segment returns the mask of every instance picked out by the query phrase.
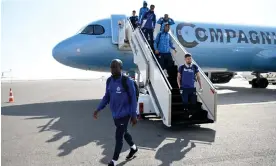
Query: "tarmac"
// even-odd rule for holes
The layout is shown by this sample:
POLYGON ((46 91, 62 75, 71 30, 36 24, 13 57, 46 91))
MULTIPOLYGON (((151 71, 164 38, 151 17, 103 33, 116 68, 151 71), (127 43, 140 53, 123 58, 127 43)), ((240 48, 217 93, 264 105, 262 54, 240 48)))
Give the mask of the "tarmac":
MULTIPOLYGON (((99 80, 45 80, 41 81, 15 81, 11 84, 7 82, 2 82, 1 95, 2 153, 2 166, 99 166, 106 165, 112 157, 115 143, 115 127, 108 107, 100 112, 98 121, 93 119, 93 113, 104 93, 105 87, 105 81, 99 80), (15 103, 7 103, 9 96, 9 88, 12 88, 15 103)), ((135 127, 128 127, 139 150, 135 158, 126 162, 124 157, 128 154, 129 148, 125 141, 118 165, 149 166, 159 166, 204 165, 208 166, 215 165, 237 166, 262 165, 269 166, 276 165, 276 86, 269 85, 267 89, 251 89, 247 82, 236 79, 225 85, 216 85, 218 90, 218 103, 217 122, 213 124, 198 125, 187 127, 165 128, 161 121, 141 120, 135 127)))

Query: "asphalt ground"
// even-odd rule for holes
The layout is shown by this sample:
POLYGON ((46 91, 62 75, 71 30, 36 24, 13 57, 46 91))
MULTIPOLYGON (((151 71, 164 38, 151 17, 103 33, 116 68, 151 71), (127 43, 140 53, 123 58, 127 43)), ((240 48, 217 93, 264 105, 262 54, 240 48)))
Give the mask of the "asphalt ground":
MULTIPOLYGON (((3 82, 1 88, 1 113, 2 137, 1 141, 2 159, 2 166, 69 166, 73 165, 94 166, 106 165, 112 157, 115 143, 115 127, 108 107, 101 112, 98 120, 93 120, 93 111, 97 106, 104 92, 105 82, 100 80, 46 80, 42 81, 16 81, 11 84, 3 82), (15 101, 14 103, 7 103, 9 96, 9 88, 12 88, 15 101)), ((118 165, 152 166, 185 165, 224 165, 235 166, 260 165, 269 166, 276 165, 276 86, 271 85, 266 89, 251 89, 247 83, 240 80, 234 80, 227 84, 218 85, 218 107, 217 122, 213 124, 197 125, 189 127, 165 128, 161 121, 144 120, 138 122, 137 126, 129 128, 134 140, 140 150, 134 159, 126 162, 124 157, 128 154, 129 148, 125 142, 118 165)))

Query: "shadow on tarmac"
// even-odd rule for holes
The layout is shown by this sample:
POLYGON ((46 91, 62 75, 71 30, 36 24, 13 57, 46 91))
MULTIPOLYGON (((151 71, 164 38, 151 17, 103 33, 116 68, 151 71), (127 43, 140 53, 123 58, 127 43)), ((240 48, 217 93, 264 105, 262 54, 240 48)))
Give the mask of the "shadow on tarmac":
MULTIPOLYGON (((102 154, 104 157, 99 161, 105 164, 109 162, 112 157, 115 144, 115 127, 108 107, 100 112, 98 121, 93 119, 93 109, 96 107, 100 100, 85 100, 81 101, 67 101, 47 103, 40 103, 2 107, 2 115, 7 116, 30 116, 25 120, 40 119, 50 119, 44 126, 38 126, 39 132, 50 131, 58 132, 51 139, 47 140, 47 143, 55 142, 61 139, 65 136, 69 136, 69 140, 61 144, 58 149, 58 150, 62 151, 56 155, 61 156, 65 156, 69 154, 74 150, 90 143, 94 142, 103 149, 102 154)), ((166 166, 175 161, 178 161, 184 158, 185 156, 191 149, 197 147, 193 141, 211 144, 215 139, 216 131, 207 128, 203 128, 196 126, 185 127, 181 126, 170 128, 166 128, 161 121, 156 121, 144 120, 138 122, 138 124, 134 127, 129 126, 130 132, 133 137, 134 141, 140 149, 152 149, 156 151, 155 158, 162 162, 161 166, 166 166), (160 146, 161 144, 167 137, 172 138, 177 141, 160 146)), ((128 151, 129 148, 125 141, 122 152, 128 151)), ((122 166, 127 162, 125 161, 117 164, 122 166)), ((121 155, 121 159, 126 157, 121 155)))

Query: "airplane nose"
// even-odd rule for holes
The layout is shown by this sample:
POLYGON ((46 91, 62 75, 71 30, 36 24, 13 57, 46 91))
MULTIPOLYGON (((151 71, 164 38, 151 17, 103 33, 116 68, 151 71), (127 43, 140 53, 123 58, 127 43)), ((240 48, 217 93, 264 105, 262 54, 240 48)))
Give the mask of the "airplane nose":
POLYGON ((53 48, 52 53, 53 58, 57 60, 59 62, 61 62, 63 58, 62 57, 62 46, 61 48, 62 43, 59 43, 53 48))
POLYGON ((68 63, 68 59, 67 61, 68 55, 69 57, 71 53, 70 49, 72 47, 65 42, 63 41, 59 43, 52 49, 52 55, 55 60, 62 64, 68 63))
POLYGON ((74 37, 69 37, 69 38, 62 41, 57 44, 52 50, 52 55, 54 59, 63 64, 68 62, 67 58, 73 55, 75 50, 74 49, 77 44, 77 36, 72 36, 74 37))

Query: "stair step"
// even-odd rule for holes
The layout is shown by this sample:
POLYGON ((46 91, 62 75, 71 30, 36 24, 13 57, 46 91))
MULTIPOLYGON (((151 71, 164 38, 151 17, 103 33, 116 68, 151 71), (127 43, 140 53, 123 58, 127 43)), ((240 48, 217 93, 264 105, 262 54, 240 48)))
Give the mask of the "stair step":
POLYGON ((172 88, 178 88, 178 86, 177 82, 173 83, 174 82, 169 82, 172 88))
POLYGON ((175 94, 173 94, 172 97, 172 103, 178 102, 182 102, 182 98, 180 94, 179 95, 175 94))
POLYGON ((178 90, 179 93, 172 93, 172 96, 182 98, 181 94, 180 93, 178 90))
POLYGON ((178 88, 174 88, 170 91, 174 94, 174 93, 179 94, 180 94, 180 89, 178 88))
POLYGON ((179 87, 178 86, 177 81, 169 80, 168 78, 169 83, 173 86, 179 87))
POLYGON ((179 91, 174 91, 173 90, 172 95, 179 95, 177 96, 181 97, 181 95, 179 91))
MULTIPOLYGON (((184 108, 183 104, 180 100, 179 102, 172 102, 171 108, 172 112, 176 112, 176 110, 183 110, 184 108)), ((196 103, 198 104, 193 105, 189 104, 191 105, 188 105, 188 109, 195 112, 199 110, 199 111, 202 110, 202 103, 198 102, 196 103)))
POLYGON ((171 87, 174 89, 179 89, 178 86, 178 84, 176 83, 170 83, 171 87))
POLYGON ((173 113, 175 110, 183 110, 184 108, 182 103, 172 103, 171 109, 173 113))
POLYGON ((172 117, 172 120, 184 119, 188 118, 190 114, 186 111, 182 110, 183 111, 172 112, 171 119, 172 117))
POLYGON ((214 123, 214 121, 210 119, 207 118, 203 120, 199 120, 191 119, 187 118, 189 119, 181 120, 173 120, 171 124, 173 125, 171 126, 182 125, 197 124, 203 124, 210 123, 214 123))
POLYGON ((200 108, 184 110, 184 108, 182 109, 176 109, 172 110, 172 115, 176 115, 185 113, 192 114, 203 111, 206 111, 200 108))
POLYGON ((171 74, 171 76, 168 72, 169 77, 166 78, 171 81, 176 81, 177 83, 177 75, 175 75, 175 76, 171 74))
POLYGON ((182 110, 184 111, 180 111, 174 112, 172 110, 172 122, 175 121, 184 121, 188 119, 191 120, 204 120, 208 119, 208 115, 207 111, 203 110, 191 111, 186 111, 182 110))
POLYGON ((168 72, 169 77, 166 77, 169 79, 173 81, 173 80, 177 81, 177 75, 169 73, 168 72))
POLYGON ((183 103, 181 102, 173 102, 172 105, 172 107, 177 106, 183 106, 183 103))
POLYGON ((178 110, 172 110, 172 117, 174 117, 184 115, 189 115, 189 112, 183 109, 179 110, 181 109, 176 109, 178 110))
POLYGON ((176 89, 177 88, 178 90, 178 86, 177 82, 173 83, 170 82, 170 85, 173 86, 171 87, 176 89))

